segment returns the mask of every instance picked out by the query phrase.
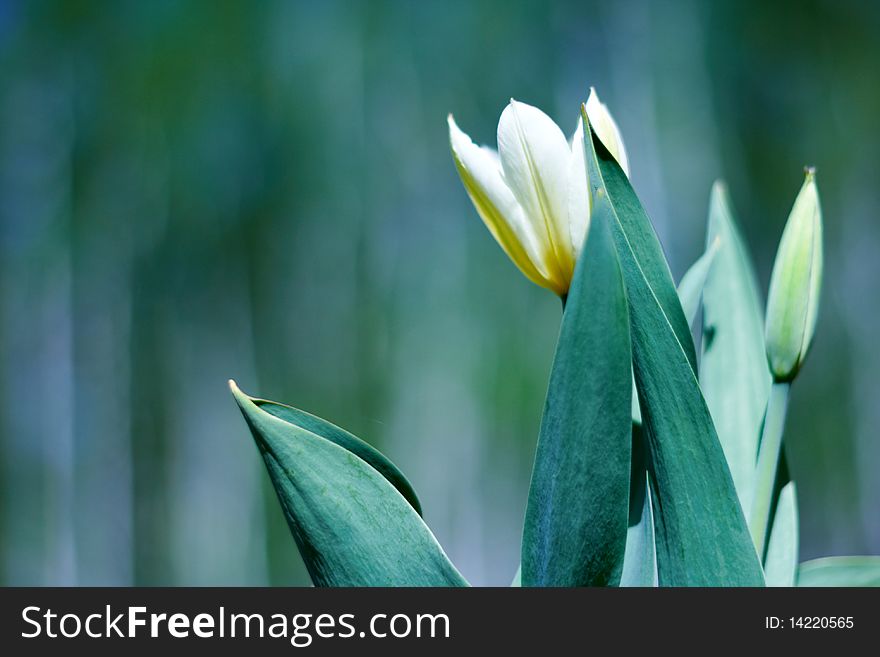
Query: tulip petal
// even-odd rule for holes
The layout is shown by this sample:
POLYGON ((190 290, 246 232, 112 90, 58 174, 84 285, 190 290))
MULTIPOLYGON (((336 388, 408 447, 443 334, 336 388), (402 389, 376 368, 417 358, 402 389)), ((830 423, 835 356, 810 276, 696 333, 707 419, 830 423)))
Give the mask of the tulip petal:
POLYGON ((537 108, 512 100, 500 118, 498 129, 498 147, 504 178, 522 208, 536 233, 544 242, 544 262, 554 280, 563 291, 567 290, 574 267, 574 257, 571 247, 571 235, 568 225, 568 167, 571 152, 567 141, 558 126, 545 114, 537 108))
POLYGON ((489 148, 477 146, 456 124, 450 114, 448 120, 451 147, 457 170, 468 194, 482 220, 504 251, 529 280, 541 286, 556 290, 541 263, 541 248, 537 237, 531 225, 526 219, 522 209, 503 179, 500 162, 497 154, 489 148))
POLYGON ((588 117, 594 130, 602 142, 616 160, 628 177, 630 174, 627 154, 620 131, 610 112, 605 104, 600 101, 595 89, 591 87, 589 96, 586 106, 588 117))
POLYGON ((579 118, 576 130, 572 140, 569 164, 568 199, 568 211, 570 234, 573 252, 576 259, 583 245, 590 224, 591 202, 588 183, 584 150, 584 142, 583 121, 579 118))

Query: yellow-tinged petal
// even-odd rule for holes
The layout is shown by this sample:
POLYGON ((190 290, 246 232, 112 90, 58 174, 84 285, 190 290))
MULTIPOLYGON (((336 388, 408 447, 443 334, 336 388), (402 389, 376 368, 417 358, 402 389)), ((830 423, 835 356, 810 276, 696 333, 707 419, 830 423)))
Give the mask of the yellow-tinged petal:
POLYGON ((503 179, 498 156, 491 149, 477 146, 456 124, 453 117, 449 114, 448 121, 451 149, 457 169, 467 192, 479 215, 493 236, 505 252, 529 280, 541 286, 559 292, 554 281, 546 272, 541 260, 543 247, 515 197, 503 179))
POLYGON ((542 260, 556 288, 567 291, 574 267, 574 258, 568 221, 568 191, 570 148, 562 132, 550 118, 537 108, 512 100, 503 112, 498 125, 498 146, 504 179, 516 198, 544 248, 542 260))
POLYGON ((606 105, 600 101, 595 90, 592 86, 586 106, 589 120, 598 137, 613 156, 626 174, 630 175, 628 160, 622 137, 618 127, 606 105))

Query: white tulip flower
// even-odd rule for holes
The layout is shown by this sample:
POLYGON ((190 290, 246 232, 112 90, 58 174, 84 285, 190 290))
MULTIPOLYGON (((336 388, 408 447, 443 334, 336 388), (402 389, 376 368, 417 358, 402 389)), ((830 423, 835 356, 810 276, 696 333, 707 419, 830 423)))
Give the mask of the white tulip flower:
MULTIPOLYGON (((584 151, 584 127, 581 119, 570 143, 555 123, 538 108, 511 99, 500 118, 497 131, 498 151, 475 145, 470 137, 459 129, 451 115, 448 120, 452 153, 462 181, 478 213, 498 243, 528 279, 563 296, 567 295, 577 258, 589 227, 591 208, 584 151)), ((605 106, 592 88, 586 105, 588 117, 595 132, 628 175, 628 160, 619 129, 605 106)))

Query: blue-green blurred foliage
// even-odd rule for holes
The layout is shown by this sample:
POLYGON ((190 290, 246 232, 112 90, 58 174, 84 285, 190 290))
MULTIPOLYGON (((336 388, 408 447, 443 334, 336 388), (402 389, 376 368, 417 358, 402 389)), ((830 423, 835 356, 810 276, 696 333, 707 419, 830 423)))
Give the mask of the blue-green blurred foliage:
POLYGON ((225 385, 231 376, 249 393, 284 401, 331 419, 377 445, 402 467, 421 494, 427 520, 465 576, 477 584, 506 584, 516 569, 531 461, 559 319, 559 302, 521 277, 480 223, 457 179, 446 141, 447 112, 478 141, 494 144, 495 123, 509 96, 543 107, 569 132, 592 83, 620 123, 630 154, 634 183, 655 222, 677 277, 702 250, 709 189, 715 177, 727 177, 763 286, 805 163, 817 165, 826 221, 826 284, 815 349, 795 386, 787 440, 801 498, 802 556, 880 551, 880 439, 880 356, 875 337, 880 326, 880 151, 876 128, 880 107, 880 5, 852 0, 673 2, 285 2, 25 2, 0 0, 0 582, 7 584, 284 584, 308 581, 249 436, 225 385))

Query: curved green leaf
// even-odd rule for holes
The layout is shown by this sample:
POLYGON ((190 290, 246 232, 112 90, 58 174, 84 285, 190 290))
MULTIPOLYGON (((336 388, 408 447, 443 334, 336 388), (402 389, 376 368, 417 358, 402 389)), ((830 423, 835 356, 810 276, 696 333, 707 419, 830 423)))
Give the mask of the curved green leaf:
MULTIPOLYGON (((592 222, 607 220, 614 226, 614 235, 629 302, 634 369, 648 448, 653 500, 659 583, 664 586, 763 585, 763 575, 711 417, 697 383, 693 342, 656 234, 625 174, 591 130, 591 139, 584 140, 594 202, 592 222)), ((585 126, 590 123, 582 107, 585 126)))
MULTIPOLYGON (((651 224, 645 213, 626 176, 595 134, 591 132, 593 139, 584 139, 591 191, 594 195, 593 208, 599 207, 599 217, 606 213, 610 216, 620 262, 628 292, 631 285, 630 276, 635 275, 648 287, 646 291, 661 314, 667 331, 671 332, 694 375, 697 371, 696 357, 689 323, 683 312, 676 288, 663 251, 651 224)), ((635 325, 633 321, 633 332, 635 338, 635 325)))
POLYGON ((629 524, 627 532, 626 548, 620 586, 625 587, 657 587, 658 581, 654 527, 650 487, 646 461, 647 457, 642 428, 639 424, 632 424, 632 460, 630 486, 629 524))
POLYGON ((704 287, 711 269, 720 244, 719 239, 711 241, 703 254, 691 266, 679 281, 677 291, 684 315, 689 326, 693 324, 700 307, 700 302, 704 287))
POLYGON ((851 556, 847 557, 827 557, 801 563, 798 569, 798 586, 807 587, 880 587, 880 556, 851 556))
POLYGON ((230 382, 230 386, 263 458, 292 533, 315 585, 320 586, 467 586, 466 582, 448 559, 431 532, 410 504, 390 482, 359 456, 334 442, 267 412, 230 382))
POLYGON ((577 265, 564 312, 545 405, 526 513, 522 546, 522 585, 527 586, 617 586, 622 568, 627 530, 631 437, 630 399, 631 387, 631 357, 627 305, 614 243, 607 220, 593 220, 586 243, 577 265))
POLYGON ((725 186, 717 181, 712 190, 708 220, 707 243, 718 242, 718 251, 703 290, 703 333, 700 384, 733 478, 743 509, 750 509, 755 477, 755 467, 761 426, 769 394, 771 379, 765 354, 763 317, 756 279, 748 252, 737 228, 725 186))
POLYGON ((792 481, 788 481, 780 491, 768 544, 764 567, 765 579, 767 586, 776 587, 791 587, 795 585, 798 567, 798 521, 796 495, 796 484, 792 481))
POLYGON ((412 506, 418 514, 422 514, 420 502, 412 486, 403 474, 387 457, 367 443, 345 430, 323 419, 287 405, 267 400, 253 398, 252 401, 263 410, 283 420, 324 438, 336 444, 359 457, 374 468, 391 483, 412 506))
MULTIPOLYGON (((680 302, 687 322, 689 326, 693 324, 700 306, 700 300, 702 292, 708 273, 711 268, 717 248, 718 242, 716 241, 709 246, 701 257, 691 265, 680 281, 677 290, 680 302)), ((634 378, 633 377, 632 390, 632 422, 641 425, 641 413, 638 405, 638 401, 634 378)))
POLYGON ((703 290, 703 356, 700 362, 700 383, 738 494, 744 509, 750 509, 755 477, 755 463, 758 453, 758 440, 770 390, 770 374, 764 349, 764 318, 755 274, 748 251, 738 229, 724 183, 716 182, 712 189, 706 238, 708 244, 718 241, 718 253, 703 290))

